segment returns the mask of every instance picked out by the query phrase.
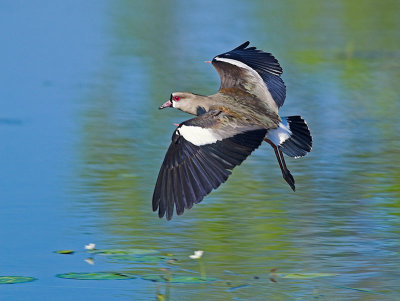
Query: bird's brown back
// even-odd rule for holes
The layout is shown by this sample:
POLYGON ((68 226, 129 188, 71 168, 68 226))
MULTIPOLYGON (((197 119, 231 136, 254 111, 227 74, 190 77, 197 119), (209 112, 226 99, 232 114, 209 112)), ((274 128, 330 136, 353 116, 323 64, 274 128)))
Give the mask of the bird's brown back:
POLYGON ((281 119, 272 109, 268 107, 266 103, 261 101, 255 96, 243 90, 235 88, 230 88, 226 89, 222 89, 216 94, 209 96, 213 105, 209 108, 215 110, 220 110, 239 119, 245 120, 252 124, 260 125, 267 129, 278 127, 281 119))

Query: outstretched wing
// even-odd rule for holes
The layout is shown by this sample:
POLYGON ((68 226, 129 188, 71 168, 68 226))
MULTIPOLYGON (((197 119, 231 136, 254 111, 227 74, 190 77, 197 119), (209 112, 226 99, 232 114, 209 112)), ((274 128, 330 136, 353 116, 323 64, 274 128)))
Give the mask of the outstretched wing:
POLYGON ((276 58, 271 53, 267 53, 252 47, 247 46, 251 43, 247 42, 228 52, 216 56, 211 62, 219 74, 221 82, 220 90, 231 88, 240 88, 256 96, 263 101, 276 110, 283 105, 286 95, 286 86, 281 78, 282 70, 276 58))
POLYGON ((234 167, 241 164, 262 142, 266 134, 266 130, 255 125, 250 125, 220 111, 210 111, 202 115, 184 122, 173 132, 171 144, 167 152, 159 173, 152 200, 153 211, 157 210, 160 218, 166 214, 167 221, 171 219, 175 205, 178 216, 186 209, 190 209, 195 203, 199 203, 206 195, 226 181, 234 167))

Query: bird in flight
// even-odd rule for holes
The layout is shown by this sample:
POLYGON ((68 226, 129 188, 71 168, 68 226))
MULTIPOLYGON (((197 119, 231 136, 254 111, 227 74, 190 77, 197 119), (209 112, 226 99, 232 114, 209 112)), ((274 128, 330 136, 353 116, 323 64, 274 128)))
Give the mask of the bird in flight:
POLYGON ((169 100, 158 108, 172 107, 196 116, 178 125, 172 136, 172 140, 158 175, 152 201, 153 211, 157 211, 160 218, 166 215, 167 221, 171 219, 175 208, 178 215, 200 202, 208 194, 226 181, 234 167, 241 164, 264 140, 273 148, 284 179, 294 191, 295 181, 286 165, 283 154, 295 158, 305 156, 312 149, 312 138, 306 122, 299 116, 280 117, 277 110, 283 105, 286 95, 286 87, 281 77, 282 69, 277 60, 273 55, 249 46, 248 41, 232 50, 216 56, 210 62, 217 71, 220 78, 220 88, 216 94, 206 96, 185 92, 173 92, 169 100))

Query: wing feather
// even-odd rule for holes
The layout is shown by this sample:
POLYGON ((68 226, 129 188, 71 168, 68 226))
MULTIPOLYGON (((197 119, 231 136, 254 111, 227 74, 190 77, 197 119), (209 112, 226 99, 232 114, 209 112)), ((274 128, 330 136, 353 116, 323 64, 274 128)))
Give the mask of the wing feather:
MULTIPOLYGON (((172 219, 174 208, 179 216, 185 209, 189 209, 195 204, 201 202, 206 195, 226 181, 234 167, 241 164, 262 142, 266 134, 266 130, 257 126, 252 126, 232 117, 227 118, 225 113, 211 111, 181 124, 174 132, 171 144, 167 152, 159 173, 153 196, 153 211, 157 210, 160 217, 166 216, 167 220, 172 219), (198 141, 190 137, 192 127, 200 127, 207 124, 207 134, 219 137, 217 141, 212 140, 206 145, 203 140, 197 145, 187 140, 198 141), (178 130, 183 126, 188 126, 183 135, 178 130)), ((197 134, 202 131, 197 129, 192 132, 197 134)))
POLYGON ((271 53, 267 53, 252 47, 247 46, 251 43, 247 42, 230 51, 216 56, 211 62, 219 74, 221 82, 220 90, 230 88, 239 88, 256 96, 261 100, 265 102, 271 107, 277 109, 283 105, 286 95, 286 87, 281 77, 283 71, 277 59, 271 53))

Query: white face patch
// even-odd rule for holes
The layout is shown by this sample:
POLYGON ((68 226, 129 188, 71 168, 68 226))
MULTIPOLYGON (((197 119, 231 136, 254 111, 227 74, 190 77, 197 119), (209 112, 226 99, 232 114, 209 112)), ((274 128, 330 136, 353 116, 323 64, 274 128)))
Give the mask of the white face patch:
POLYGON ((223 139, 222 138, 221 136, 220 136, 211 129, 207 128, 204 128, 196 126, 190 126, 182 125, 179 129, 179 134, 185 138, 185 139, 193 144, 198 146, 215 143, 216 142, 223 139))
POLYGON ((267 134, 267 138, 270 140, 277 146, 281 144, 288 139, 289 139, 292 134, 291 129, 290 131, 289 125, 286 119, 282 117, 282 122, 280 123, 278 128, 268 130, 267 134))

